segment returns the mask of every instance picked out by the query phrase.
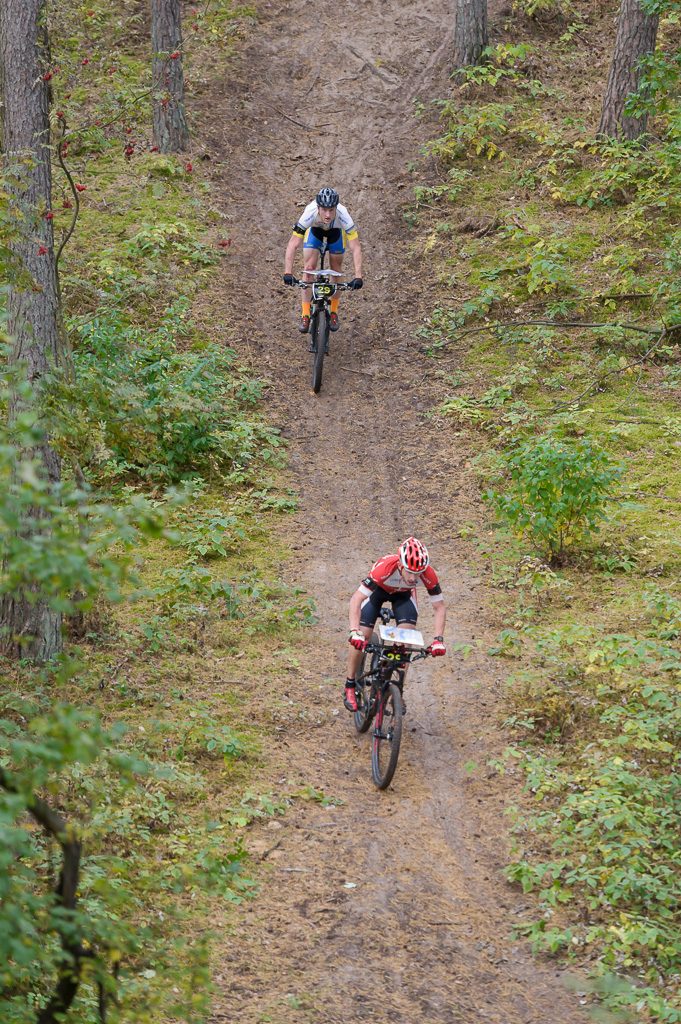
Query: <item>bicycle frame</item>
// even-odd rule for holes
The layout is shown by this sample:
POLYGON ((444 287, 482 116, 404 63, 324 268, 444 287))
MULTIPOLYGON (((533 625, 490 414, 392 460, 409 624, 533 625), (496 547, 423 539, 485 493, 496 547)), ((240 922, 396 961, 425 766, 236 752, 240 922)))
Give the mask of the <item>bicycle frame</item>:
POLYGON ((326 252, 326 243, 321 250, 320 267, 314 270, 306 270, 305 274, 314 277, 313 281, 296 281, 297 285, 304 289, 311 289, 310 328, 310 350, 313 354, 312 379, 312 388, 314 393, 318 393, 321 388, 324 356, 328 353, 329 339, 330 301, 337 292, 348 289, 348 283, 335 283, 334 278, 342 276, 340 272, 324 267, 326 252))
MULTIPOLYGON (((366 686, 370 684, 368 717, 373 719, 379 703, 378 698, 387 691, 392 682, 396 684, 402 694, 406 669, 411 663, 429 656, 426 650, 417 652, 410 651, 398 645, 387 647, 382 643, 369 643, 365 649, 368 655, 378 655, 378 663, 374 665, 374 657, 371 658, 370 669, 356 680, 357 686, 366 686)), ((381 617, 386 626, 391 619, 391 613, 385 609, 381 609, 381 617)))

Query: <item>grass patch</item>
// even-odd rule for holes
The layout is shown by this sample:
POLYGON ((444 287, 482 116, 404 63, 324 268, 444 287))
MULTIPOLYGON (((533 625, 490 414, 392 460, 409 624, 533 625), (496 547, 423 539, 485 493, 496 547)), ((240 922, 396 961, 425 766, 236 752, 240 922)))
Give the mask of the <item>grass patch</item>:
MULTIPOLYGON (((490 653, 514 665, 508 688, 508 725, 515 733, 508 757, 524 769, 529 796, 516 811, 517 846, 508 878, 537 896, 536 910, 520 928, 540 949, 595 964, 595 989, 624 1019, 680 1021, 681 934, 678 928, 679 727, 678 582, 681 548, 677 511, 681 499, 679 385, 681 304, 678 283, 679 112, 673 90, 658 89, 648 147, 595 140, 599 98, 594 75, 605 83, 607 65, 593 67, 594 49, 581 45, 604 30, 599 15, 578 5, 569 13, 574 31, 559 18, 541 29, 517 10, 511 21, 515 40, 490 49, 487 65, 458 74, 450 96, 438 104, 439 134, 426 148, 433 175, 413 170, 418 183, 408 219, 415 229, 413 251, 434 266, 433 310, 420 332, 422 349, 431 355, 438 383, 440 423, 477 452, 473 462, 482 489, 490 491, 504 522, 489 538, 490 521, 474 542, 495 592, 503 627, 490 653), (607 465, 620 467, 621 477, 607 481, 608 501, 578 537, 568 530, 562 556, 551 537, 564 510, 589 515, 582 488, 607 465), (565 465, 586 465, 585 452, 602 452, 603 466, 577 478, 565 465)), ((665 54, 675 53, 679 26, 672 16, 661 28, 665 54)))

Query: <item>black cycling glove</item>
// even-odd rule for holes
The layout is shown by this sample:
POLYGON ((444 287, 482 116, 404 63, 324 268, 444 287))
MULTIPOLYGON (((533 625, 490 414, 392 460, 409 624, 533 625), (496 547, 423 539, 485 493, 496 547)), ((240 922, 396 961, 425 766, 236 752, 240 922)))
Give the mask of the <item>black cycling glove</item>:
POLYGON ((361 277, 357 277, 352 279, 352 280, 348 282, 348 288, 352 290, 360 290, 363 286, 363 280, 361 277))
POLYGON ((293 274, 284 274, 283 277, 284 284, 288 286, 292 286, 296 284, 296 279, 293 274))

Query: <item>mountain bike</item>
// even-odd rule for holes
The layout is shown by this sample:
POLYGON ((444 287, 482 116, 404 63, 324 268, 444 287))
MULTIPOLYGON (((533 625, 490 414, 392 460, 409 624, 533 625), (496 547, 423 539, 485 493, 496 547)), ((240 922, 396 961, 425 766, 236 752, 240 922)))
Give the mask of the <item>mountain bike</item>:
POLYGON ((295 280, 300 288, 312 288, 312 297, 309 328, 310 340, 309 350, 313 354, 312 367, 312 389, 317 394, 321 389, 324 357, 329 351, 329 335, 330 301, 338 291, 348 290, 348 283, 333 282, 333 278, 341 277, 343 273, 324 267, 326 249, 322 248, 320 269, 305 271, 306 275, 315 275, 316 280, 312 282, 295 280))
POLYGON ((383 791, 390 784, 397 766, 401 741, 403 716, 403 686, 407 665, 430 655, 429 649, 425 647, 422 635, 418 630, 389 625, 393 613, 388 609, 381 609, 381 623, 365 649, 355 681, 355 691, 358 709, 354 714, 354 725, 359 733, 367 732, 373 721, 371 752, 372 777, 376 786, 383 791))

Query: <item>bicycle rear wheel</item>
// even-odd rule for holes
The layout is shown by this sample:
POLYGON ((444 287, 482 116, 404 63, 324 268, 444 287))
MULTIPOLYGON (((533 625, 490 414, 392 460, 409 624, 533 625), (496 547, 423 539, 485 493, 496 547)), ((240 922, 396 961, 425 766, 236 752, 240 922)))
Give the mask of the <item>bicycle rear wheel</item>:
POLYGON ((318 393, 321 387, 324 357, 328 343, 328 336, 329 332, 328 323, 328 316, 325 310, 318 310, 313 317, 312 325, 314 354, 313 359, 312 386, 314 393, 318 393))
POLYGON ((392 683, 380 696, 374 723, 374 731, 372 739, 372 778, 377 787, 382 790, 390 784, 397 766, 402 732, 402 704, 399 689, 396 684, 392 683))
MULTIPOLYGON (((366 733, 375 714, 376 704, 371 704, 371 685, 367 684, 356 686, 356 696, 358 708, 353 717, 356 730, 360 733, 366 733)), ((356 677, 359 681, 368 671, 372 672, 378 668, 379 657, 378 653, 370 654, 364 651, 356 677)), ((376 644, 380 641, 378 636, 374 632, 369 643, 376 644)))

